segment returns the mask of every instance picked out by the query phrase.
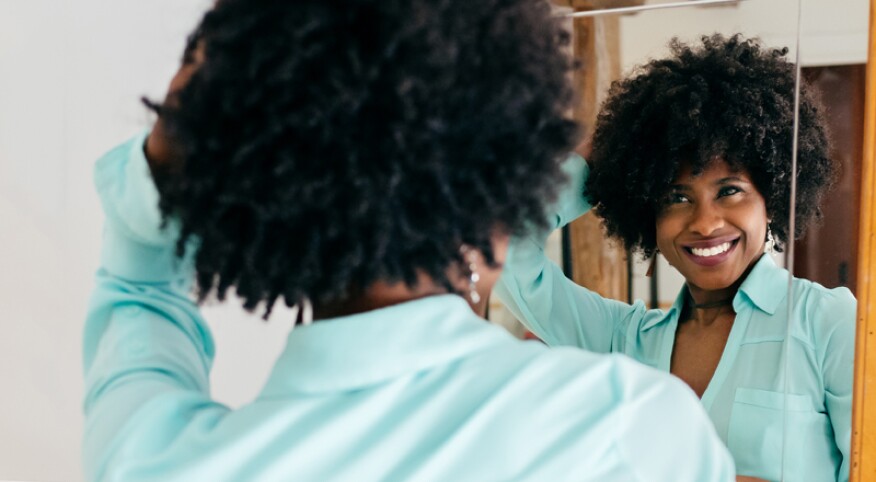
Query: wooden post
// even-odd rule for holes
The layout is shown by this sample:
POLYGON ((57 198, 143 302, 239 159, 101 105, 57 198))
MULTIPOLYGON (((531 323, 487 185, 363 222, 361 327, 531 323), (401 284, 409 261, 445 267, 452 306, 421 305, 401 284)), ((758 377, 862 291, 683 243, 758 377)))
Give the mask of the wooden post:
POLYGON ((862 172, 859 250, 858 265, 858 319, 856 337, 855 370, 852 423, 852 434, 850 476, 852 481, 863 482, 876 480, 876 31, 874 23, 876 12, 876 0, 870 0, 870 11, 869 51, 866 78, 864 144, 864 156, 862 172))
MULTIPOLYGON (((574 116, 583 126, 587 135, 592 134, 597 114, 611 82, 620 77, 619 17, 615 15, 576 19, 573 25, 574 51, 576 56, 582 63, 582 68, 576 72, 575 82, 580 97, 574 116)), ((572 280, 608 298, 627 300, 627 285, 626 252, 616 243, 606 239, 601 221, 591 212, 570 224, 569 230, 572 255, 572 280)), ((572 6, 581 8, 581 1, 572 6)), ((591 8, 601 6, 591 4, 591 8)))

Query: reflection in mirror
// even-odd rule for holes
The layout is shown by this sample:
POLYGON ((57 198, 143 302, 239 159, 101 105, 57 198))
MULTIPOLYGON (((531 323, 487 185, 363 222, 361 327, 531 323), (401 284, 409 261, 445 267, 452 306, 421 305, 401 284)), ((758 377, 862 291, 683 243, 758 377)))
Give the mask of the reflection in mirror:
MULTIPOLYGON (((564 272, 585 290, 572 286, 554 267, 535 268, 531 248, 514 244, 498 297, 545 342, 628 354, 639 361, 679 376, 699 395, 718 432, 734 456, 739 474, 771 480, 842 480, 848 478, 854 298, 847 290, 827 290, 800 279, 789 293, 788 243, 818 217, 820 201, 827 199, 834 165, 827 138, 825 110, 818 106, 815 88, 804 85, 801 100, 798 201, 792 210, 798 3, 751 0, 731 5, 646 11, 630 15, 599 15, 575 20, 576 52, 588 68, 578 76, 583 104, 576 114, 593 135, 589 175, 581 175, 558 211, 559 224, 570 222, 584 211, 575 189, 585 190, 596 208, 566 227, 564 272), (610 88, 610 82, 620 78, 628 79, 610 88)), ((835 268, 848 281, 848 259, 835 268)), ((611 2, 620 7, 644 2, 611 2)))

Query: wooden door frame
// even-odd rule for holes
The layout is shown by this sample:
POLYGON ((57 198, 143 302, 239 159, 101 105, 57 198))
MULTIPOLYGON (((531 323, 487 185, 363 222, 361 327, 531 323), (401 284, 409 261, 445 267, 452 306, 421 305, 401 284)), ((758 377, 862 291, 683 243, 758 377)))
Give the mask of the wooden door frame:
POLYGON ((876 325, 876 32, 874 28, 874 14, 876 10, 876 0, 870 0, 869 48, 866 78, 864 142, 864 157, 862 166, 858 271, 858 308, 856 342, 850 474, 851 480, 860 482, 876 480, 876 325))

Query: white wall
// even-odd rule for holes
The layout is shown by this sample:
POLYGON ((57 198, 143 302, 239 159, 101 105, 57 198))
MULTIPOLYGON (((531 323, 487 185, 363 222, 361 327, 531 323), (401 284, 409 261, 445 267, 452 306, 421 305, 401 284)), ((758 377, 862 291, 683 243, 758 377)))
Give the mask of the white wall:
MULTIPOLYGON (((186 35, 210 0, 77 0, 0 0, 0 317, 0 479, 80 481, 79 444, 82 429, 80 344, 84 312, 97 262, 101 215, 91 180, 91 165, 102 153, 148 125, 150 117, 138 101, 143 94, 160 100, 182 52, 186 35)), ((219 353, 214 372, 214 393, 219 399, 236 406, 253 397, 267 375, 267 370, 284 343, 289 322, 279 315, 266 324, 256 317, 247 318, 234 306, 206 309, 215 331, 219 353)))
MULTIPOLYGON (((798 4, 798 0, 744 0, 735 4, 677 9, 657 10, 624 16, 621 21, 621 47, 624 71, 645 59, 662 55, 665 51, 666 40, 676 35, 683 40, 696 40, 700 35, 714 32, 729 33, 741 32, 749 36, 759 36, 765 44, 777 47, 786 46, 790 48, 790 58, 795 59, 799 5, 802 6, 800 21, 802 65, 807 66, 866 63, 869 8, 869 0, 803 0, 798 4)), ((647 3, 667 3, 662 0, 647 3)))
MULTIPOLYGON (((91 164, 100 154, 149 124, 149 117, 137 99, 144 94, 160 100, 181 52, 185 35, 211 0, 0 0, 0 317, 0 479, 80 481, 79 442, 82 427, 80 349, 83 316, 97 262, 101 216, 91 181, 91 164)), ((290 321, 279 311, 268 324, 242 314, 235 305, 205 309, 216 336, 218 355, 213 377, 215 397, 236 407, 251 398, 262 384, 269 368, 284 343, 290 321)), ((849 24, 855 33, 837 42, 847 48, 849 58, 861 60, 860 33, 867 11, 850 16, 820 15, 821 20, 833 19, 837 25, 818 23, 826 33, 849 24)), ((700 32, 703 26, 676 10, 674 28, 700 32)), ((628 17, 624 27, 645 33, 645 15, 628 17)), ((626 32, 625 50, 650 46, 626 32)), ((859 8, 865 0, 823 1, 819 5, 840 4, 859 8)), ((716 17, 731 15, 730 11, 714 9, 716 17)), ((751 2, 787 2, 783 0, 747 0, 751 2)), ((777 9, 770 16, 790 14, 777 9)))

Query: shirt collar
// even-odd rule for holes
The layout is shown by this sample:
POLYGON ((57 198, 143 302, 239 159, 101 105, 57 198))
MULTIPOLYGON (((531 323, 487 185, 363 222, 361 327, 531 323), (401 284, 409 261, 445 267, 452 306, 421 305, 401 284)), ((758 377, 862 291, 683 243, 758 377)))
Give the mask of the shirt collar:
MULTIPOLYGON (((790 272, 777 266, 770 255, 764 254, 757 262, 741 285, 733 301, 734 310, 738 313, 749 303, 768 314, 773 315, 777 309, 786 298, 790 272)), ((646 330, 664 322, 680 316, 687 296, 686 283, 677 296, 674 303, 664 316, 656 316, 643 323, 642 330, 646 330)))
POLYGON ((775 313, 776 309, 786 300, 790 278, 790 273, 786 270, 777 266, 770 255, 764 253, 755 265, 741 286, 733 302, 734 309, 739 312, 746 299, 759 309, 771 315, 775 313))
POLYGON ((686 294, 687 290, 685 285, 679 292, 673 304, 667 312, 662 316, 655 316, 651 317, 644 322, 642 326, 643 331, 651 328, 666 321, 680 317, 686 298, 686 294))
POLYGON ((262 394, 266 396, 290 392, 323 392, 363 388, 458 359, 493 346, 514 341, 513 337, 500 327, 491 324, 476 315, 463 298, 455 295, 442 295, 429 297, 355 315, 317 321, 311 325, 295 327, 289 335, 286 348, 280 356, 262 394))

